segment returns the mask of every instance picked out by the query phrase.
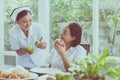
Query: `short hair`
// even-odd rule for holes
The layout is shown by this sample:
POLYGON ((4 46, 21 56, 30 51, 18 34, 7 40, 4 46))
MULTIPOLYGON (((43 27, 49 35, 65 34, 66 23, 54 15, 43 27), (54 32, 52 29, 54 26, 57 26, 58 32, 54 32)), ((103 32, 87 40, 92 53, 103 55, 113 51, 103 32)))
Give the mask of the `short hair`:
POLYGON ((81 26, 77 23, 75 22, 73 22, 69 24, 68 27, 69 27, 71 36, 77 37, 76 38, 76 39, 72 41, 72 47, 74 47, 80 44, 81 42, 82 30, 81 26))

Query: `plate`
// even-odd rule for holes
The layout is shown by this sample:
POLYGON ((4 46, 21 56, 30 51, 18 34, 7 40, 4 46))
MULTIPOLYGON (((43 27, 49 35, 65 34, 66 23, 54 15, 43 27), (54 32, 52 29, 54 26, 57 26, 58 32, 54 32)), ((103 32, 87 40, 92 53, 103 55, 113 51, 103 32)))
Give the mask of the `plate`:
POLYGON ((31 78, 27 78, 23 80, 37 80, 38 79, 38 75, 34 73, 31 73, 30 71, 31 78))
POLYGON ((49 76, 48 75, 45 75, 41 76, 37 79, 40 80, 47 80, 45 79, 49 76))
POLYGON ((31 78, 18 79, 10 79, 4 78, 0 78, 0 80, 38 80, 38 75, 34 73, 30 73, 32 72, 28 73, 31 75, 31 78))
MULTIPOLYGON (((11 73, 11 71, 13 76, 13 71, 15 70, 19 71, 17 73, 19 72, 21 74, 25 74, 23 73, 27 74, 25 73, 30 74, 31 78, 24 78, 23 80, 37 80, 38 76, 37 74, 30 72, 22 67, 23 66, 16 65, 18 66, 11 66, 4 65, 0 66, 0 71, 6 72, 5 73, 4 75, 8 74, 7 73, 11 73)), ((0 78, 0 80, 20 80, 22 79, 12 79, 4 78, 0 78)), ((1 77, 1 72, 0 75, 1 77)), ((3 73, 2 74, 3 76, 3 73)))
POLYGON ((39 74, 47 74, 51 73, 54 74, 62 72, 62 71, 57 69, 51 68, 34 68, 30 69, 30 72, 33 72, 39 74))

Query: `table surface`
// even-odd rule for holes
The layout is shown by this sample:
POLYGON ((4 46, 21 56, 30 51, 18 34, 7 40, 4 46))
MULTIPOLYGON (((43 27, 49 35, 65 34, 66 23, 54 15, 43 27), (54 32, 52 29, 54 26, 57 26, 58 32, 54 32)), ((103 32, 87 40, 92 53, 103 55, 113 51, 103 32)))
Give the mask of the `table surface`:
MULTIPOLYGON (((1 65, 0 68, 0 70, 6 70, 7 69, 17 67, 13 65, 1 65)), ((39 76, 39 80, 40 79, 42 75, 45 79, 46 75, 47 74, 40 74, 33 72, 31 72, 37 74, 39 76), (45 75, 45 76, 44 77, 44 75, 45 75)), ((107 76, 107 80, 116 80, 114 79, 113 79, 107 76)), ((24 68, 30 72, 30 69, 32 68, 24 68)))

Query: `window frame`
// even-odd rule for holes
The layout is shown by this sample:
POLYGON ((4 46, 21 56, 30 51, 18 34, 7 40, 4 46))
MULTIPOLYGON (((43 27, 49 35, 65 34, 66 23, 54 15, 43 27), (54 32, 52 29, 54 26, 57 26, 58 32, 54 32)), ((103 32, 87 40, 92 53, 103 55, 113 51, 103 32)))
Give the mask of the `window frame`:
POLYGON ((3 55, 4 47, 4 1, 2 0, 0 0, 0 17, 1 15, 0 22, 0 27, 1 25, 0 30, 1 30, 0 33, 0 38, 1 36, 0 43, 0 60, 1 58, 0 63, 1 64, 5 63, 3 61, 3 58, 4 60, 2 53, 3 55))
POLYGON ((92 21, 93 27, 92 25, 93 38, 93 53, 98 53, 99 51, 99 0, 93 0, 93 5, 92 3, 93 7, 93 17, 92 15, 93 19, 92 21))

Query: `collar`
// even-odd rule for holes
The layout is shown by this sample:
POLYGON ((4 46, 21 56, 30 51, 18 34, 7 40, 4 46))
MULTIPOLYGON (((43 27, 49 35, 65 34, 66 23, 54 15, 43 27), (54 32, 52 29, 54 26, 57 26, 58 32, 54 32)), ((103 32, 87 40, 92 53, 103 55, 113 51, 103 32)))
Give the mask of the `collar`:
MULTIPOLYGON (((27 38, 22 30, 18 24, 16 24, 19 34, 18 35, 23 38, 27 39, 27 38)), ((33 35, 32 24, 28 32, 28 37, 29 37, 33 35)))

